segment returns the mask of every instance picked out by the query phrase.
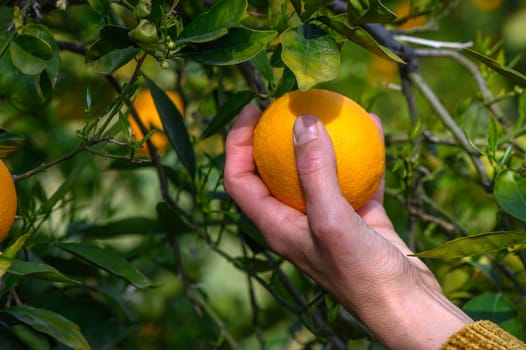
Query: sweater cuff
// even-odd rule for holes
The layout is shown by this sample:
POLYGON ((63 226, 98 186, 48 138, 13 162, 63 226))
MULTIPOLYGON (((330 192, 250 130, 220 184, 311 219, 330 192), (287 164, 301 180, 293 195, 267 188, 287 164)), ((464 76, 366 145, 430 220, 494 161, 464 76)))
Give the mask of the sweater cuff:
POLYGON ((492 349, 497 350, 503 349, 524 350, 526 349, 526 345, 518 339, 492 322, 487 320, 481 320, 469 324, 451 336, 446 343, 441 346, 439 350, 456 350, 460 349, 469 350, 488 350, 492 349))

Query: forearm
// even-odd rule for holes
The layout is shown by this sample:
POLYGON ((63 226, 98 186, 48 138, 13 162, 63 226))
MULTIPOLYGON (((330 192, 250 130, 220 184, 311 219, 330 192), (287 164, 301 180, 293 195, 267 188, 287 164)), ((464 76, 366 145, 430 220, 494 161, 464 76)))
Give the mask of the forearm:
POLYGON ((357 313, 359 318, 368 326, 370 330, 388 349, 419 350, 431 349, 435 350, 440 348, 450 337, 472 321, 466 314, 446 298, 441 292, 424 287, 419 288, 399 296, 387 295, 379 300, 376 306, 367 309, 360 307, 357 313), (381 308, 378 303, 383 304, 381 308))

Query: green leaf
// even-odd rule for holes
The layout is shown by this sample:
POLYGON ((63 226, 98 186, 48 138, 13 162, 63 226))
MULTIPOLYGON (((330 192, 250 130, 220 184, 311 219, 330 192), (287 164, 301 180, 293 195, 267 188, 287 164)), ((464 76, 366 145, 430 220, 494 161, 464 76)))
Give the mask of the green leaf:
POLYGON ((518 315, 518 313, 511 302, 507 300, 505 296, 501 293, 488 293, 479 295, 470 300, 463 306, 463 310, 474 320, 489 320, 495 323, 508 332, 517 337, 521 337, 521 324, 518 315))
POLYGON ((483 254, 489 252, 506 248, 516 244, 526 242, 526 233, 520 232, 491 232, 489 233, 483 233, 461 238, 455 239, 447 242, 442 245, 429 250, 420 252, 412 255, 417 257, 441 259, 455 259, 483 254))
POLYGON ((110 5, 109 0, 88 0, 88 2, 93 9, 100 15, 104 17, 105 16, 109 13, 109 11, 110 5))
POLYGON ((218 0, 211 8, 194 19, 185 27, 176 40, 177 44, 196 43, 202 43, 212 41, 227 34, 229 28, 239 25, 240 21, 246 16, 247 0, 218 0))
POLYGON ((347 13, 349 21, 352 25, 358 25, 368 23, 392 23, 396 19, 397 15, 383 4, 380 0, 350 0, 347 9, 347 13))
POLYGON ((183 49, 175 55, 182 56, 200 63, 214 65, 234 65, 251 59, 264 49, 267 44, 277 35, 277 31, 264 31, 254 30, 246 28, 236 27, 229 30, 227 35, 223 36, 216 40, 207 43, 192 45, 192 47, 183 49))
POLYGON ((323 7, 324 7, 332 2, 332 0, 305 0, 304 5, 304 11, 301 17, 305 23, 306 22, 307 22, 310 17, 316 12, 323 7))
POLYGON ((274 73, 270 60, 263 50, 260 53, 256 55, 252 60, 251 58, 251 62, 257 69, 261 74, 270 84, 274 84, 274 73))
POLYGON ((287 67, 285 67, 281 78, 279 82, 274 95, 277 97, 281 96, 287 92, 298 89, 297 88, 297 83, 296 78, 293 72, 287 67))
POLYGON ((81 333, 78 325, 62 316, 61 315, 49 310, 38 308, 27 305, 19 305, 3 311, 8 314, 27 325, 42 333, 47 334, 59 342, 76 350, 90 350, 91 347, 81 333))
POLYGON ((12 41, 15 43, 23 50, 29 54, 39 58, 43 60, 49 60, 53 55, 53 47, 46 41, 36 36, 24 34, 20 34, 12 41))
POLYGON ((24 142, 25 138, 23 135, 14 133, 6 130, 0 127, 0 159, 7 157, 11 153, 16 150, 18 146, 24 142))
POLYGON ((235 94, 221 106, 217 114, 208 125, 202 134, 200 138, 204 139, 212 135, 220 130, 228 124, 232 119, 236 117, 246 104, 248 104, 255 96, 254 92, 250 91, 242 91, 235 94))
POLYGON ((91 244, 75 243, 57 243, 56 246, 73 254, 89 262, 110 273, 127 281, 139 289, 149 288, 152 284, 152 282, 123 257, 112 251, 91 244))
POLYGON ((318 83, 330 80, 336 78, 339 72, 340 60, 340 54, 338 46, 332 37, 315 25, 307 24, 286 31, 281 35, 282 53, 282 58, 285 64, 294 72, 300 89, 304 91, 318 83))
POLYGON ((157 232, 159 232, 160 229, 158 221, 152 219, 140 217, 131 217, 115 221, 100 225, 89 224, 73 225, 68 229, 68 236, 79 235, 91 239, 112 239, 120 236, 132 234, 147 234, 157 232))
POLYGON ((526 176, 523 174, 520 175, 512 170, 504 170, 498 174, 495 180, 494 193, 497 202, 501 207, 505 211, 514 217, 518 219, 526 222, 526 176))
POLYGON ((47 336, 24 324, 16 324, 9 327, 9 331, 15 335, 28 349, 33 350, 50 350, 52 349, 47 336))
POLYGON ((196 163, 195 156, 192 144, 181 114, 175 105, 161 88, 153 81, 146 76, 144 76, 147 85, 150 90, 163 126, 163 128, 171 144, 174 148, 179 158, 190 175, 193 179, 195 177, 196 167, 196 163))
POLYGON ((121 49, 117 49, 113 50, 94 60, 93 61, 93 65, 96 72, 103 74, 110 74, 112 73, 132 60, 137 54, 140 50, 139 48, 131 47, 121 49))
POLYGON ((9 48, 10 56, 12 61, 15 66, 22 74, 27 75, 36 75, 40 74, 44 70, 46 66, 46 62, 42 59, 34 56, 20 47, 19 45, 14 42, 12 42, 9 48))
POLYGON ((128 29, 113 25, 107 25, 103 26, 99 32, 100 41, 101 40, 107 45, 113 49, 123 49, 133 45, 134 44, 131 40, 128 35, 129 31, 128 29))
POLYGON ((180 235, 189 231, 188 225, 186 223, 182 213, 164 202, 161 202, 157 204, 156 208, 159 219, 160 224, 163 229, 173 240, 175 236, 180 235))
POLYGON ((384 46, 379 43, 364 29, 360 27, 350 27, 340 21, 332 19, 328 17, 323 16, 321 17, 317 17, 316 19, 350 40, 375 54, 380 57, 390 61, 403 64, 405 63, 400 57, 384 46))
POLYGON ((502 64, 491 58, 469 48, 462 50, 470 56, 476 59, 490 68, 494 70, 515 83, 520 86, 526 87, 526 75, 523 74, 509 67, 502 64))
POLYGON ((17 240, 2 252, 0 252, 0 278, 8 271, 12 264, 13 260, 16 256, 19 251, 24 245, 26 241, 32 234, 25 234, 17 238, 17 240))
POLYGON ((495 152, 498 146, 498 133, 497 124, 494 118, 490 118, 488 129, 488 148, 493 152, 495 152))
POLYGON ((42 263, 30 261, 25 261, 17 259, 14 259, 10 268, 9 269, 8 273, 15 275, 38 279, 51 281, 65 283, 71 283, 80 284, 80 282, 74 280, 64 275, 52 266, 42 263))

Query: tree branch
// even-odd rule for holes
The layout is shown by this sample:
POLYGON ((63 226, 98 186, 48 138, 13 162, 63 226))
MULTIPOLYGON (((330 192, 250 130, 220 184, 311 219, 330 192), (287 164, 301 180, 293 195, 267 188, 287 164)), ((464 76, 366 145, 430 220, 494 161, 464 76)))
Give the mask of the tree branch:
POLYGON ((502 110, 494 104, 494 97, 487 85, 477 65, 462 55, 460 52, 446 49, 415 49, 416 55, 420 57, 448 57, 454 59, 463 66, 470 72, 483 96, 483 101, 490 111, 505 128, 509 127, 507 120, 503 116, 502 110))
POLYGON ((463 149, 467 152, 479 174, 483 185, 487 192, 492 192, 492 183, 480 159, 481 153, 474 148, 467 138, 462 129, 460 128, 441 102, 438 97, 428 85, 420 74, 414 71, 410 76, 412 80, 426 99, 431 105, 442 121, 450 131, 463 149))

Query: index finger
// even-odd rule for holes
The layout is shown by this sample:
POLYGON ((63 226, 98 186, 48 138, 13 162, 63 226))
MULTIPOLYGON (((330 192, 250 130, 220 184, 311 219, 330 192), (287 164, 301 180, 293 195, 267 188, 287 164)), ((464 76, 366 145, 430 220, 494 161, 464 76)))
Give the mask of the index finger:
POLYGON ((298 242, 304 234, 309 233, 305 229, 306 217, 301 213, 277 200, 270 192, 259 176, 256 175, 256 168, 253 158, 252 151, 253 131, 261 113, 254 105, 245 107, 228 135, 226 142, 226 156, 224 176, 224 185, 227 192, 234 200, 240 208, 260 229, 270 247, 278 254, 289 256, 292 249, 297 249, 298 242))

